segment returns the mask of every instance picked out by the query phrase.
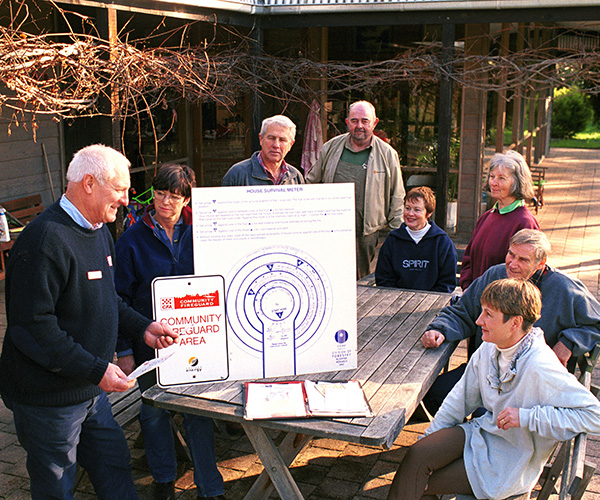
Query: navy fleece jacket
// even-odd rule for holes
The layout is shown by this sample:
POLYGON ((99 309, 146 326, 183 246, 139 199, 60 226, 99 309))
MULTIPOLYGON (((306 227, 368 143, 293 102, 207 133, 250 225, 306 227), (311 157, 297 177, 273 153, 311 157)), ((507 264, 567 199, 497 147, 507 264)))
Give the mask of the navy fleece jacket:
MULTIPOLYGON (((116 246, 115 280, 117 292, 126 303, 148 318, 153 318, 151 285, 153 278, 166 276, 189 275, 194 274, 193 257, 192 228, 192 211, 187 205, 182 212, 183 222, 185 226, 180 235, 179 243, 176 253, 155 235, 155 228, 149 213, 154 207, 150 206, 146 211, 144 217, 126 231, 118 240, 116 246)), ((132 343, 128 338, 120 335, 116 351, 123 351, 129 348, 133 349, 136 364, 141 364, 147 360, 155 357, 154 350, 138 340, 132 343)))
POLYGON ((408 233, 404 222, 400 227, 389 234, 381 248, 378 259, 375 274, 377 285, 391 287, 442 292, 452 292, 456 287, 456 270, 457 254, 454 245, 446 233, 431 221, 431 227, 418 244, 412 238, 408 233))

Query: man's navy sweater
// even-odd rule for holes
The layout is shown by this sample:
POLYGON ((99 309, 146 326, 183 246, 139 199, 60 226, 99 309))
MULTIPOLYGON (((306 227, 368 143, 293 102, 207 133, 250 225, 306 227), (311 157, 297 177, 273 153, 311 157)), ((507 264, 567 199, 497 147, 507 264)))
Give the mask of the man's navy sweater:
POLYGON ((134 337, 141 336, 151 321, 125 305, 116 294, 112 267, 114 250, 111 236, 106 226, 94 231, 83 228, 76 224, 57 202, 52 205, 26 227, 13 246, 7 265, 6 288, 6 305, 8 326, 0 359, 0 392, 4 398, 23 404, 43 406, 67 406, 83 402, 100 394, 101 390, 98 386, 114 354, 118 329, 134 337))
POLYGON ((381 248, 378 258, 375 274, 377 285, 391 287, 444 292, 452 292, 456 287, 456 270, 457 254, 454 245, 447 234, 431 221, 431 227, 417 245, 408 233, 404 222, 400 227, 389 234, 381 248))

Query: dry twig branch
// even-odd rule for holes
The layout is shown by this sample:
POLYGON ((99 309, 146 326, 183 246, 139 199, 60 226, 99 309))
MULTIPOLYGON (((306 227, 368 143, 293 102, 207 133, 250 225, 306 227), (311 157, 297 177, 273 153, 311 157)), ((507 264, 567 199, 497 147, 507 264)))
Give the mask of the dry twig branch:
POLYGON ((303 58, 284 58, 263 54, 251 54, 248 48, 250 40, 241 36, 236 47, 218 45, 214 41, 202 47, 183 47, 183 33, 178 47, 150 47, 134 42, 120 42, 114 45, 96 35, 74 33, 31 34, 16 28, 0 27, 0 90, 0 105, 13 110, 15 119, 44 114, 65 118, 110 114, 109 100, 113 89, 118 92, 118 114, 121 118, 136 117, 170 100, 185 99, 198 102, 213 101, 230 108, 240 96, 253 92, 278 99, 285 104, 293 101, 311 103, 318 91, 313 89, 315 80, 326 79, 330 89, 324 92, 326 96, 345 95, 351 92, 376 92, 408 81, 417 89, 421 83, 436 83, 446 74, 459 86, 485 91, 509 90, 507 100, 517 96, 530 97, 536 90, 568 85, 585 80, 588 85, 587 92, 600 93, 600 52, 579 50, 558 52, 549 42, 539 48, 529 48, 505 55, 473 56, 459 51, 454 54, 452 72, 441 63, 439 44, 423 44, 408 48, 390 60, 371 62, 330 61, 318 62, 303 58))

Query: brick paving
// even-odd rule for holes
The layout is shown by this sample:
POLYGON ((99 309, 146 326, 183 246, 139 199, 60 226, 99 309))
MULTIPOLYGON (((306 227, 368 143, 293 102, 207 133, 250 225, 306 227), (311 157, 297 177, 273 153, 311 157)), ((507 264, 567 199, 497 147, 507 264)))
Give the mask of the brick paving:
MULTIPOLYGON (((553 250, 549 263, 580 278, 596 296, 600 297, 599 277, 600 273, 600 197, 594 195, 600 190, 600 151, 555 149, 543 164, 548 167, 545 204, 536 217, 552 242, 553 250)), ((393 475, 405 452, 405 447, 413 443, 424 430, 428 424, 407 425, 390 450, 353 444, 329 439, 314 439, 292 463, 291 472, 307 500, 370 500, 385 499, 393 475)), ((228 435, 224 425, 217 425, 216 446, 219 467, 225 479, 226 497, 230 500, 241 500, 263 468, 246 437, 228 435)), ((27 473, 25 467, 25 454, 17 442, 11 414, 0 402, 0 500, 17 500, 29 498, 27 473)), ((135 422, 125 430, 132 456, 134 478, 142 500, 152 498, 152 480, 146 465, 143 447, 140 443, 139 423, 135 422)), ((193 500, 196 495, 190 463, 181 462, 176 486, 178 500, 193 500)), ((584 500, 600 500, 600 474, 596 472, 584 496, 584 500)), ((96 498, 89 482, 85 476, 74 495, 77 500, 96 498)), ((588 458, 600 464, 600 438, 591 437, 588 447, 588 458)), ((4 308, 4 281, 0 281, 0 338, 4 335, 6 320, 4 308)), ((459 350, 452 362, 459 362, 465 351, 459 350)), ((274 440, 280 439, 282 435, 273 432, 274 440)), ((273 494, 270 498, 277 499, 279 495, 273 494)))

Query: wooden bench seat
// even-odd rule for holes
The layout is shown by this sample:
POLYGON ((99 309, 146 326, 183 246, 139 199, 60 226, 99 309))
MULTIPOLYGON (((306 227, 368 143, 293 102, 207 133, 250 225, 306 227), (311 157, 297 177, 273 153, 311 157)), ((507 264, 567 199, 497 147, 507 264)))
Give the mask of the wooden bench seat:
POLYGON ((111 405, 113 415, 117 423, 124 429, 138 418, 140 407, 142 403, 141 398, 141 394, 136 384, 134 387, 124 392, 115 392, 108 394, 108 399, 111 405))

